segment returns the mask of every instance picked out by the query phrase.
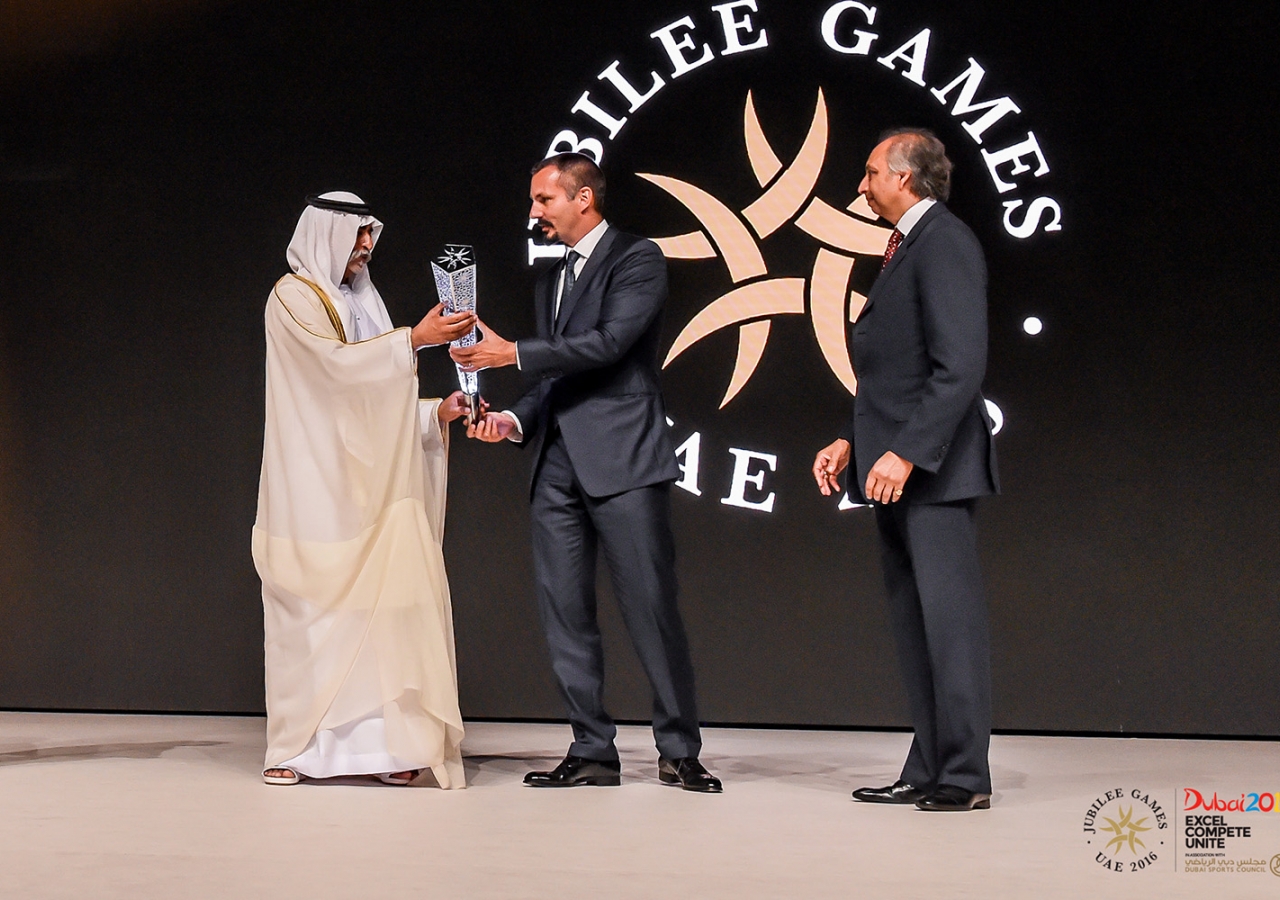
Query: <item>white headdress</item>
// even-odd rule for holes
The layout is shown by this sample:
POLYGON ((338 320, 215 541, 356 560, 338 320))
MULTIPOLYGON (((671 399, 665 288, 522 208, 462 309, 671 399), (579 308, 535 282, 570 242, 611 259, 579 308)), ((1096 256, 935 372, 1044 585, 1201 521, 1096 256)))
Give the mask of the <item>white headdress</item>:
MULTIPOLYGON (((360 229, 372 224, 371 236, 375 247, 383 226, 381 222, 369 214, 363 200, 352 192, 332 191, 311 199, 301 216, 287 250, 287 259, 292 272, 318 285, 338 310, 349 340, 353 339, 354 329, 352 311, 339 289, 360 229), (311 203, 332 201, 325 209, 311 203)), ((366 311, 377 320, 380 332, 390 331, 392 327, 386 307, 372 282, 367 265, 354 275, 348 286, 366 311)))

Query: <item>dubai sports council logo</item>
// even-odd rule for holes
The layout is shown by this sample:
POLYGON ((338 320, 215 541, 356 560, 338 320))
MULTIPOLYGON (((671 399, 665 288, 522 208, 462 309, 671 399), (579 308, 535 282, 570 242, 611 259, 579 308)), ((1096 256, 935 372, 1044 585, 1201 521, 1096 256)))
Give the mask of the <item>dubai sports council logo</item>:
POLYGON ((765 350, 774 316, 808 314, 817 344, 828 366, 850 394, 856 393, 857 379, 850 362, 846 324, 856 319, 867 299, 849 287, 857 256, 882 257, 892 229, 876 223, 877 217, 860 195, 842 211, 813 194, 828 152, 828 120, 825 96, 820 88, 807 136, 794 159, 785 167, 773 150, 758 119, 751 91, 747 93, 743 117, 747 155, 761 194, 742 211, 734 211, 706 191, 678 179, 653 173, 636 173, 682 203, 702 227, 680 235, 654 239, 669 259, 722 259, 735 286, 697 313, 678 335, 663 362, 664 368, 708 335, 733 326, 738 328, 738 347, 734 369, 719 408, 726 407, 750 380, 765 350), (820 242, 809 278, 770 277, 759 243, 789 224, 820 242))

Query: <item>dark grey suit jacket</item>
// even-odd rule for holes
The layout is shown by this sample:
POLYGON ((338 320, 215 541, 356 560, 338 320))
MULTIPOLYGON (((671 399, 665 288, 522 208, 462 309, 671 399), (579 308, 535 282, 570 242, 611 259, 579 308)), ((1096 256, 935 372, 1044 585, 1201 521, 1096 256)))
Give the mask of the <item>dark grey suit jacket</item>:
POLYGON ((904 239, 887 267, 880 273, 853 328, 852 345, 858 388, 851 419, 841 435, 853 445, 849 496, 859 498, 872 465, 888 450, 915 464, 901 497, 904 502, 939 503, 998 493, 999 486, 991 424, 981 392, 987 357, 987 273, 982 249, 970 229, 939 202, 927 212, 904 239))
POLYGON ((532 492, 549 424, 555 418, 578 480, 588 496, 601 497, 678 478, 679 472, 661 395, 657 355, 661 313, 667 297, 667 264, 656 243, 609 228, 590 255, 555 323, 553 295, 562 265, 553 266, 539 277, 535 289, 536 337, 517 342, 521 372, 539 380, 512 409, 524 427, 524 443, 533 449, 532 492))

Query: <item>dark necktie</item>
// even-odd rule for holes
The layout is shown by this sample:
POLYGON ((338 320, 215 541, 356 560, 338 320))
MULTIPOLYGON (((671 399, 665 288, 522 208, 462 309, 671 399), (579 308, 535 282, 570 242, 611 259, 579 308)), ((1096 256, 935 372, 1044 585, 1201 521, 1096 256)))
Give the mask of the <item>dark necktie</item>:
POLYGON ((566 265, 562 289, 556 311, 555 319, 558 323, 560 313, 571 296, 573 291, 576 279, 575 269, 577 260, 582 257, 573 250, 569 250, 566 256, 566 265))
POLYGON ((897 251, 903 239, 903 234, 896 228, 894 228, 888 241, 882 263, 882 270, 887 266, 897 251))

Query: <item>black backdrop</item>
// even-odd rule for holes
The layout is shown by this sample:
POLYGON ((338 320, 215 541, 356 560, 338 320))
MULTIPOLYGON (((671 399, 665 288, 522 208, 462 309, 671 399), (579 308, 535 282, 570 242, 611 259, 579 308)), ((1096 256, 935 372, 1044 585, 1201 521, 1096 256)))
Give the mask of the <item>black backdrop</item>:
MULTIPOLYGON (((43 44, 8 42, 0 87, 0 221, 6 265, 0 314, 0 707, 260 712, 261 608, 249 552, 262 433, 262 308, 306 193, 338 188, 361 192, 387 224, 371 270, 397 322, 411 322, 432 302, 427 259, 446 241, 477 245, 483 317, 510 338, 531 331, 524 223, 528 168, 562 127, 600 133, 570 108, 584 90, 620 115, 626 107, 596 75, 615 59, 640 88, 671 67, 650 33, 689 14, 698 41, 724 48, 712 2, 474 4, 287 2, 164 4, 92 41, 46 29, 43 44)), ((606 147, 611 221, 654 237, 697 229, 688 210, 634 173, 655 172, 695 183, 738 211, 759 195, 742 147, 742 101, 752 89, 764 128, 784 164, 802 144, 819 86, 831 110, 830 151, 815 193, 839 209, 854 198, 860 165, 880 128, 904 122, 935 128, 958 163, 952 208, 977 230, 991 263, 991 356, 986 391, 1008 418, 998 441, 1005 492, 980 512, 993 627, 996 726, 1008 729, 1280 735, 1280 707, 1270 658, 1280 636, 1278 311, 1276 306, 1275 56, 1261 56, 1272 17, 1265 4, 1175 3, 1158 13, 1096 2, 879 3, 871 58, 827 52, 817 25, 829 3, 758 1, 768 49, 718 58, 666 85, 606 147), (929 26, 928 88, 945 85, 975 56, 987 70, 982 96, 1011 95, 1023 112, 994 126, 980 149, 930 94, 874 60, 929 26), (1063 231, 1016 240, 1001 227, 1002 203, 978 154, 1021 138, 1035 132, 1052 170, 1040 180, 1023 173, 1015 197, 1053 196, 1063 207, 1063 231), (1030 314, 1047 325, 1034 339, 1021 329, 1030 314)), ((887 727, 906 723, 882 601, 871 516, 821 500, 807 469, 847 412, 848 396, 821 358, 806 316, 778 316, 760 367, 739 396, 717 411, 737 349, 732 328, 706 338, 670 365, 665 384, 677 439, 701 434, 700 495, 674 492, 680 574, 706 721, 887 727), (775 494, 772 513, 727 506, 734 447, 771 453, 778 462, 754 500, 775 494)), ((513 448, 455 443, 447 535, 465 716, 559 717, 530 591, 525 458, 513 448)), ((707 302, 733 287, 722 261, 674 260, 664 347, 707 302)), ((604 602, 610 706, 620 718, 648 718, 647 690, 610 603, 604 602)), ((806 277, 816 242, 788 227, 762 244, 772 277, 806 277)), ((454 375, 441 353, 422 355, 423 393, 447 391, 454 375)), ((485 391, 499 406, 519 393, 517 377, 489 372, 485 391)))

